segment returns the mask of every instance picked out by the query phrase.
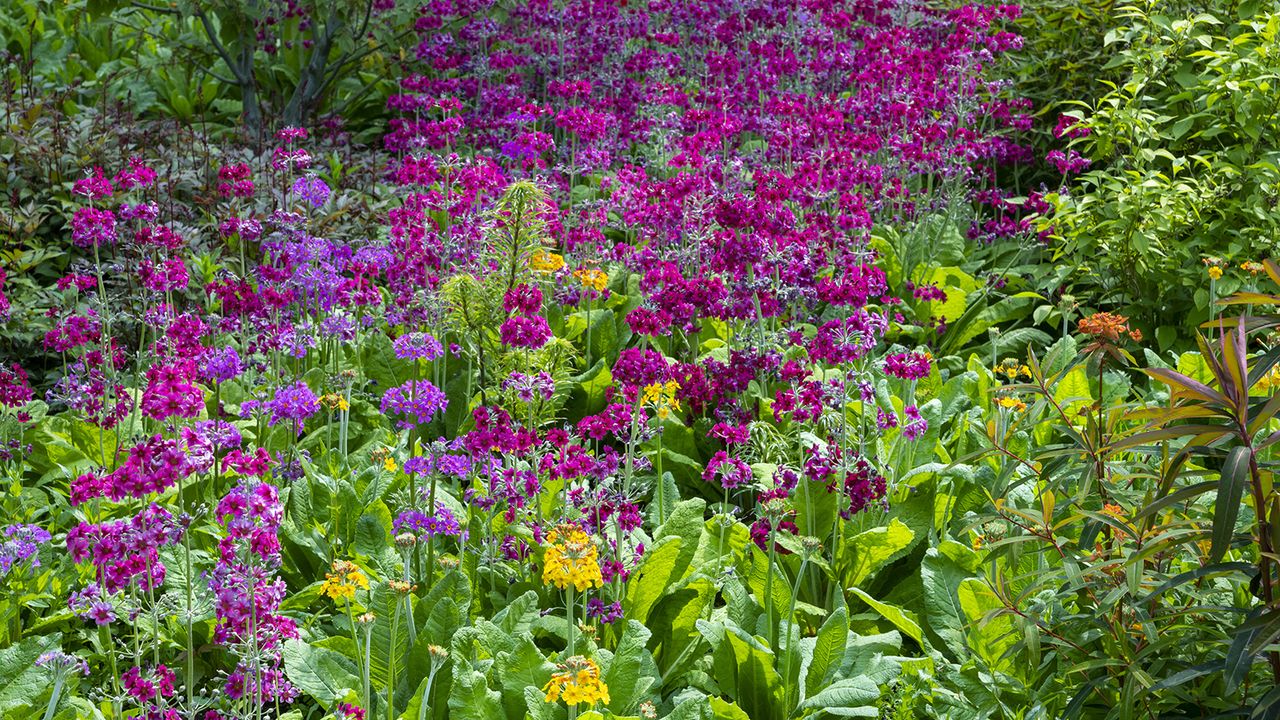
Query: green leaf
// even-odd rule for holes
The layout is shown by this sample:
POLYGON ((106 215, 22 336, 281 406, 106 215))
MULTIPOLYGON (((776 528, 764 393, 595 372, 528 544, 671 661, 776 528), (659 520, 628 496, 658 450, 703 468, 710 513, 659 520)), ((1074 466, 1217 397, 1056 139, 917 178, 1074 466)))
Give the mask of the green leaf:
POLYGON ((854 536, 848 545, 852 554, 848 570, 842 581, 847 586, 857 586, 885 565, 895 559, 910 546, 915 536, 912 530, 895 517, 888 526, 874 528, 854 536))
POLYGON ((783 720, 788 713, 783 706, 783 688, 782 679, 776 667, 774 654, 759 640, 731 621, 725 622, 698 621, 698 629, 713 646, 712 659, 713 674, 720 686, 722 693, 738 704, 751 720, 783 720))
POLYGON ((736 703, 728 702, 719 697, 710 697, 710 704, 713 720, 754 720, 736 703))
POLYGON ((636 709, 648 691, 658 680, 657 667, 646 645, 652 634, 646 627, 633 620, 628 620, 626 628, 607 670, 601 675, 610 693, 609 710, 618 715, 624 715, 636 709))
POLYGON ((964 627, 964 616, 957 594, 960 583, 972 574, 971 570, 953 556, 968 549, 953 542, 938 548, 931 548, 926 551, 920 570, 923 583, 926 617, 929 628, 941 639, 954 658, 960 659, 969 654, 964 627), (944 549, 950 550, 950 554, 944 553, 944 549), (952 544, 956 548, 947 548, 952 544))
POLYGON ((1244 446, 1238 446, 1231 450, 1222 468, 1214 513, 1210 558, 1209 563, 1218 563, 1224 557, 1233 536, 1245 485, 1248 480, 1250 449, 1244 446))
POLYGON ((526 695, 527 690, 534 689, 539 704, 546 705, 540 690, 548 681, 557 668, 538 649, 529 634, 516 638, 516 646, 512 651, 499 653, 495 665, 496 675, 502 686, 502 700, 505 707, 507 717, 520 717, 527 710, 526 695))
POLYGON ((1019 641, 1020 634, 1012 617, 998 613, 1004 609, 1004 604, 985 582, 976 578, 968 578, 960 583, 957 594, 962 611, 969 625, 969 647, 990 666, 1003 669, 1013 663, 1010 659, 1004 657, 1007 650, 1019 641))
POLYGON ((670 585, 682 577, 687 568, 678 566, 678 560, 683 542, 679 537, 669 537, 658 542, 654 548, 645 554, 635 578, 628 584, 624 607, 629 618, 643 624, 654 606, 670 585))
POLYGON ((697 630, 696 623, 705 613, 705 609, 715 596, 715 587, 711 580, 704 578, 689 580, 683 588, 666 593, 654 607, 647 621, 649 627, 653 628, 654 637, 650 641, 654 656, 658 663, 662 677, 675 681, 679 680, 681 672, 689 667, 698 659, 693 646, 704 642, 697 630))
POLYGON ((920 646, 924 648, 923 634, 915 614, 893 605, 881 602, 877 600, 862 590, 856 587, 850 587, 850 591, 870 606, 902 632, 917 642, 920 646))
POLYGON ((557 706, 546 702, 545 697, 540 688, 528 687, 524 691, 524 703, 528 713, 528 717, 534 720, 557 720, 563 716, 557 706))
POLYGON ((507 717, 503 710, 500 693, 489 688, 484 674, 462 664, 456 664, 450 694, 448 700, 449 718, 457 720, 491 720, 507 717))
POLYGON ((676 567, 685 568, 691 572, 693 568, 693 559, 705 530, 704 520, 706 507, 706 501, 700 498, 692 498, 677 503, 663 525, 657 529, 654 537, 655 541, 660 541, 667 537, 679 537, 682 543, 676 556, 676 567))
POLYGON ((356 523, 354 548, 356 553, 366 557, 377 557, 384 550, 390 547, 393 530, 393 520, 389 509, 384 502, 379 500, 368 507, 356 523))
POLYGON ((528 632, 533 622, 539 615, 539 608, 537 592, 533 590, 529 590, 511 602, 493 617, 493 623, 510 635, 517 635, 528 632))
POLYGON ((837 715, 849 717, 879 717, 879 710, 876 704, 881 692, 874 682, 862 677, 854 677, 838 680, 804 701, 798 707, 802 709, 820 709, 837 715))
POLYGON ((345 696, 348 690, 359 689, 360 683, 357 677, 355 664, 345 656, 333 650, 312 646, 300 640, 292 639, 285 642, 283 652, 286 674, 289 680, 300 690, 326 707, 345 696))
POLYGON ((35 666, 36 659, 44 653, 57 648, 61 639, 60 632, 48 636, 27 638, 19 643, 0 650, 0 712, 7 712, 28 706, 49 687, 51 673, 47 670, 35 666))
POLYGON ((820 687, 825 683, 829 672, 833 665, 843 654, 848 636, 848 614, 846 609, 841 607, 828 616, 818 631, 803 685, 806 694, 813 688, 820 687))

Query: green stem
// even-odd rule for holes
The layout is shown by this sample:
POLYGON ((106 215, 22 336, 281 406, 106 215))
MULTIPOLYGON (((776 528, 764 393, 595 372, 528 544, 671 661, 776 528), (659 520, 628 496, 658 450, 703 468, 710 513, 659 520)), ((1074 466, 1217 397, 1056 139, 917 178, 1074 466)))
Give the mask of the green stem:
POLYGON ((54 713, 59 701, 64 681, 63 672, 59 671, 55 679, 51 696, 43 716, 43 720, 52 720, 54 713))
POLYGON ((575 649, 575 626, 574 621, 575 599, 575 587, 571 582, 566 588, 566 617, 568 625, 567 636, 567 657, 572 657, 576 654, 575 649))
POLYGON ((765 609, 766 621, 769 633, 770 646, 774 649, 775 653, 779 652, 777 626, 773 616, 773 602, 772 583, 775 573, 776 551, 776 545, 774 541, 774 531, 771 525, 767 540, 769 545, 768 564, 766 575, 765 596, 765 609))

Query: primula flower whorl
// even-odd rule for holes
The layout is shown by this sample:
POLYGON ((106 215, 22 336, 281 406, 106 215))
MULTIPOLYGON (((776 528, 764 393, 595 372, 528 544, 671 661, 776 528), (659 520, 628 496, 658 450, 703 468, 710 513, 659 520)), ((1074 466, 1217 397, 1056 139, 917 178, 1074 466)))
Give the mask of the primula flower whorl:
POLYGON ((591 587, 601 587, 603 582, 598 561, 598 550, 595 544, 585 532, 576 525, 564 524, 550 532, 547 537, 548 546, 544 552, 543 582, 565 590, 571 584, 581 593, 591 587))
POLYGON ((582 703, 593 705, 597 702, 610 703, 610 698, 607 685, 600 679, 600 667, 593 661, 581 656, 572 656, 558 666, 558 670, 543 688, 547 704, 562 700, 568 705, 576 705, 582 703))
POLYGON ((357 589, 369 590, 369 582, 367 577, 354 563, 344 560, 336 560, 332 566, 332 571, 326 574, 326 578, 321 589, 321 593, 336 601, 343 598, 350 600, 354 598, 357 589))

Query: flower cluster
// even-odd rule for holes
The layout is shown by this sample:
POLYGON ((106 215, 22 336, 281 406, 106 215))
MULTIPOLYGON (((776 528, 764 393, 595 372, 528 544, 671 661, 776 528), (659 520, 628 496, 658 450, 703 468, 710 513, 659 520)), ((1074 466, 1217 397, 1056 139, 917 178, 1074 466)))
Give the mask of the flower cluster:
POLYGON ((352 600, 357 590, 369 590, 369 579, 359 567, 350 561, 338 560, 332 564, 331 572, 327 573, 321 589, 321 593, 336 601, 341 599, 352 600))
POLYGON ((557 666, 557 671, 543 688, 546 703, 552 703, 562 700, 569 706, 581 704, 593 705, 599 702, 606 704, 610 702, 608 687, 600 678, 600 668, 593 660, 580 656, 572 656, 557 666))
POLYGON ((32 568, 40 565, 37 555, 40 546, 51 540, 51 534, 39 526, 26 524, 7 525, 3 531, 3 537, 0 541, 0 577, 7 576, 15 565, 29 561, 32 568))
POLYGON ((581 593, 591 587, 599 587, 603 584, 596 545, 582 529, 575 525, 563 525, 548 533, 543 562, 543 582, 564 589, 571 585, 581 593))

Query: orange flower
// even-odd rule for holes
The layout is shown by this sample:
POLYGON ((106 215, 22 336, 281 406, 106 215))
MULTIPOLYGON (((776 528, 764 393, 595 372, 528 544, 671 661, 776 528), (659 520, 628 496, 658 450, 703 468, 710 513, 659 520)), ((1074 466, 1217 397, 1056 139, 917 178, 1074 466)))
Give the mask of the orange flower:
POLYGON ((1108 312, 1098 312, 1079 320, 1078 330, 1083 334, 1090 335, 1113 343, 1119 341, 1123 336, 1127 335, 1135 341, 1140 341, 1142 337, 1141 331, 1129 328, 1128 317, 1108 312))

